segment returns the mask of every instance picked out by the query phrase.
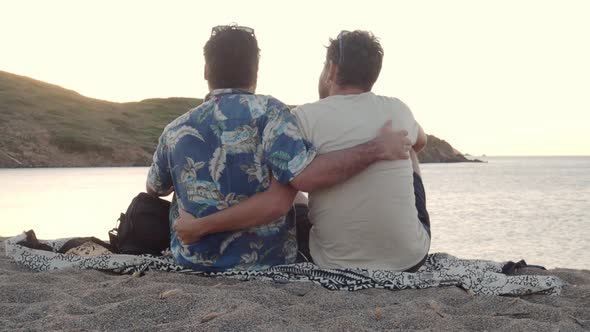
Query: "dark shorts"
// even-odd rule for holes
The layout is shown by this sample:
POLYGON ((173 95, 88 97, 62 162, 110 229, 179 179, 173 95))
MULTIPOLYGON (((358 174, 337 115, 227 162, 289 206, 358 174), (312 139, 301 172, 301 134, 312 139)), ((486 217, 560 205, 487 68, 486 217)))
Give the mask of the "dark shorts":
MULTIPOLYGON (((294 214, 296 221, 297 239, 299 251, 297 259, 297 262, 312 262, 309 246, 309 233, 312 226, 308 217, 308 209, 307 205, 301 204, 295 204, 294 208, 288 214, 294 214)), ((421 178, 417 173, 413 173, 414 185, 415 203, 418 214, 418 218, 430 237, 431 234, 429 213, 426 208, 426 196, 424 186, 421 178)), ((407 270, 409 272, 414 272, 420 268, 426 260, 426 255, 424 259, 415 266, 407 270)))
POLYGON ((426 195, 423 183, 421 177, 417 173, 413 173, 413 179, 415 199, 415 204, 418 214, 418 218, 431 238, 430 221, 428 212, 426 206, 426 195))

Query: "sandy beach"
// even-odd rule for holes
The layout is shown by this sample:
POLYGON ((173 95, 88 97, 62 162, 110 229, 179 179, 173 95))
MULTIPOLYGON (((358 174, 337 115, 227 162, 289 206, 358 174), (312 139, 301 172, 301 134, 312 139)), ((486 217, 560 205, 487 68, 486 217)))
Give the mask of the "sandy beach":
POLYGON ((249 331, 253 330, 278 331, 325 330, 329 331, 388 330, 454 331, 590 331, 590 271, 563 269, 544 271, 531 268, 520 273, 546 273, 558 276, 568 283, 561 296, 530 295, 521 298, 490 296, 473 296, 456 287, 444 287, 421 290, 388 291, 374 289, 354 292, 330 291, 311 283, 279 283, 212 278, 157 272, 150 272, 141 277, 114 275, 92 270, 66 270, 38 273, 17 265, 4 254, 4 242, 0 240, 0 330, 5 331, 30 331, 65 330, 69 331, 104 330, 125 330, 148 331, 171 330, 202 331, 249 331))

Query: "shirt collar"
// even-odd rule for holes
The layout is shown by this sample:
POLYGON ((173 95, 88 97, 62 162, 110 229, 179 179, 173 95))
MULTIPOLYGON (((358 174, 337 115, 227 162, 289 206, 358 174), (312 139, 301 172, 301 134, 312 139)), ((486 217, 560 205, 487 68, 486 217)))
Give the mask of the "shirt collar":
POLYGON ((225 89, 215 89, 205 96, 205 102, 214 97, 217 97, 226 94, 254 94, 250 92, 245 90, 240 89, 229 88, 225 89))

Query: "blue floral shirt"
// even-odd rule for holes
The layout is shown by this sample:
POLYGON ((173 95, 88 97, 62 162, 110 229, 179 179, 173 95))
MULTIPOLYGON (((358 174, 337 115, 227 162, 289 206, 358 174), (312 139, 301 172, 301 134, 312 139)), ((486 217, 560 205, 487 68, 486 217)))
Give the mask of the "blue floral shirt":
POLYGON ((222 89, 211 92, 202 104, 176 119, 165 128, 160 138, 148 176, 148 183, 156 192, 164 193, 173 188, 175 193, 170 213, 171 233, 171 250, 178 263, 196 270, 217 271, 230 268, 251 269, 263 269, 274 265, 294 263, 297 251, 295 225, 284 217, 267 225, 234 232, 226 232, 208 235, 196 243, 185 246, 179 241, 172 226, 178 215, 179 206, 197 217, 204 217, 229 207, 268 188, 270 181, 270 172, 280 183, 287 184, 307 166, 315 156, 315 150, 310 143, 304 140, 294 117, 285 104, 270 96, 257 95, 234 89, 222 89))

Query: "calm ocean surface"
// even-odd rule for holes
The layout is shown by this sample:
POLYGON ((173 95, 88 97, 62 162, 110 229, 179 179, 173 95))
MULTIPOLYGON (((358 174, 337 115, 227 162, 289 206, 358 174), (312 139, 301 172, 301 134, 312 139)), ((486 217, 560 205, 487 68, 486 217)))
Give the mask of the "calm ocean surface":
MULTIPOLYGON (((431 252, 446 252, 464 258, 479 258, 503 261, 525 259, 528 263, 544 265, 549 268, 562 267, 590 269, 590 157, 487 157, 488 163, 434 164, 421 165, 427 194, 427 203, 431 217, 433 238, 431 252)), ((131 199, 144 188, 147 168, 75 168, 71 169, 0 169, 0 181, 3 185, 0 194, 0 237, 13 236, 24 230, 33 229, 39 238, 44 239, 75 236, 94 236, 107 240, 107 230, 114 227, 120 212, 124 212, 131 199)))

